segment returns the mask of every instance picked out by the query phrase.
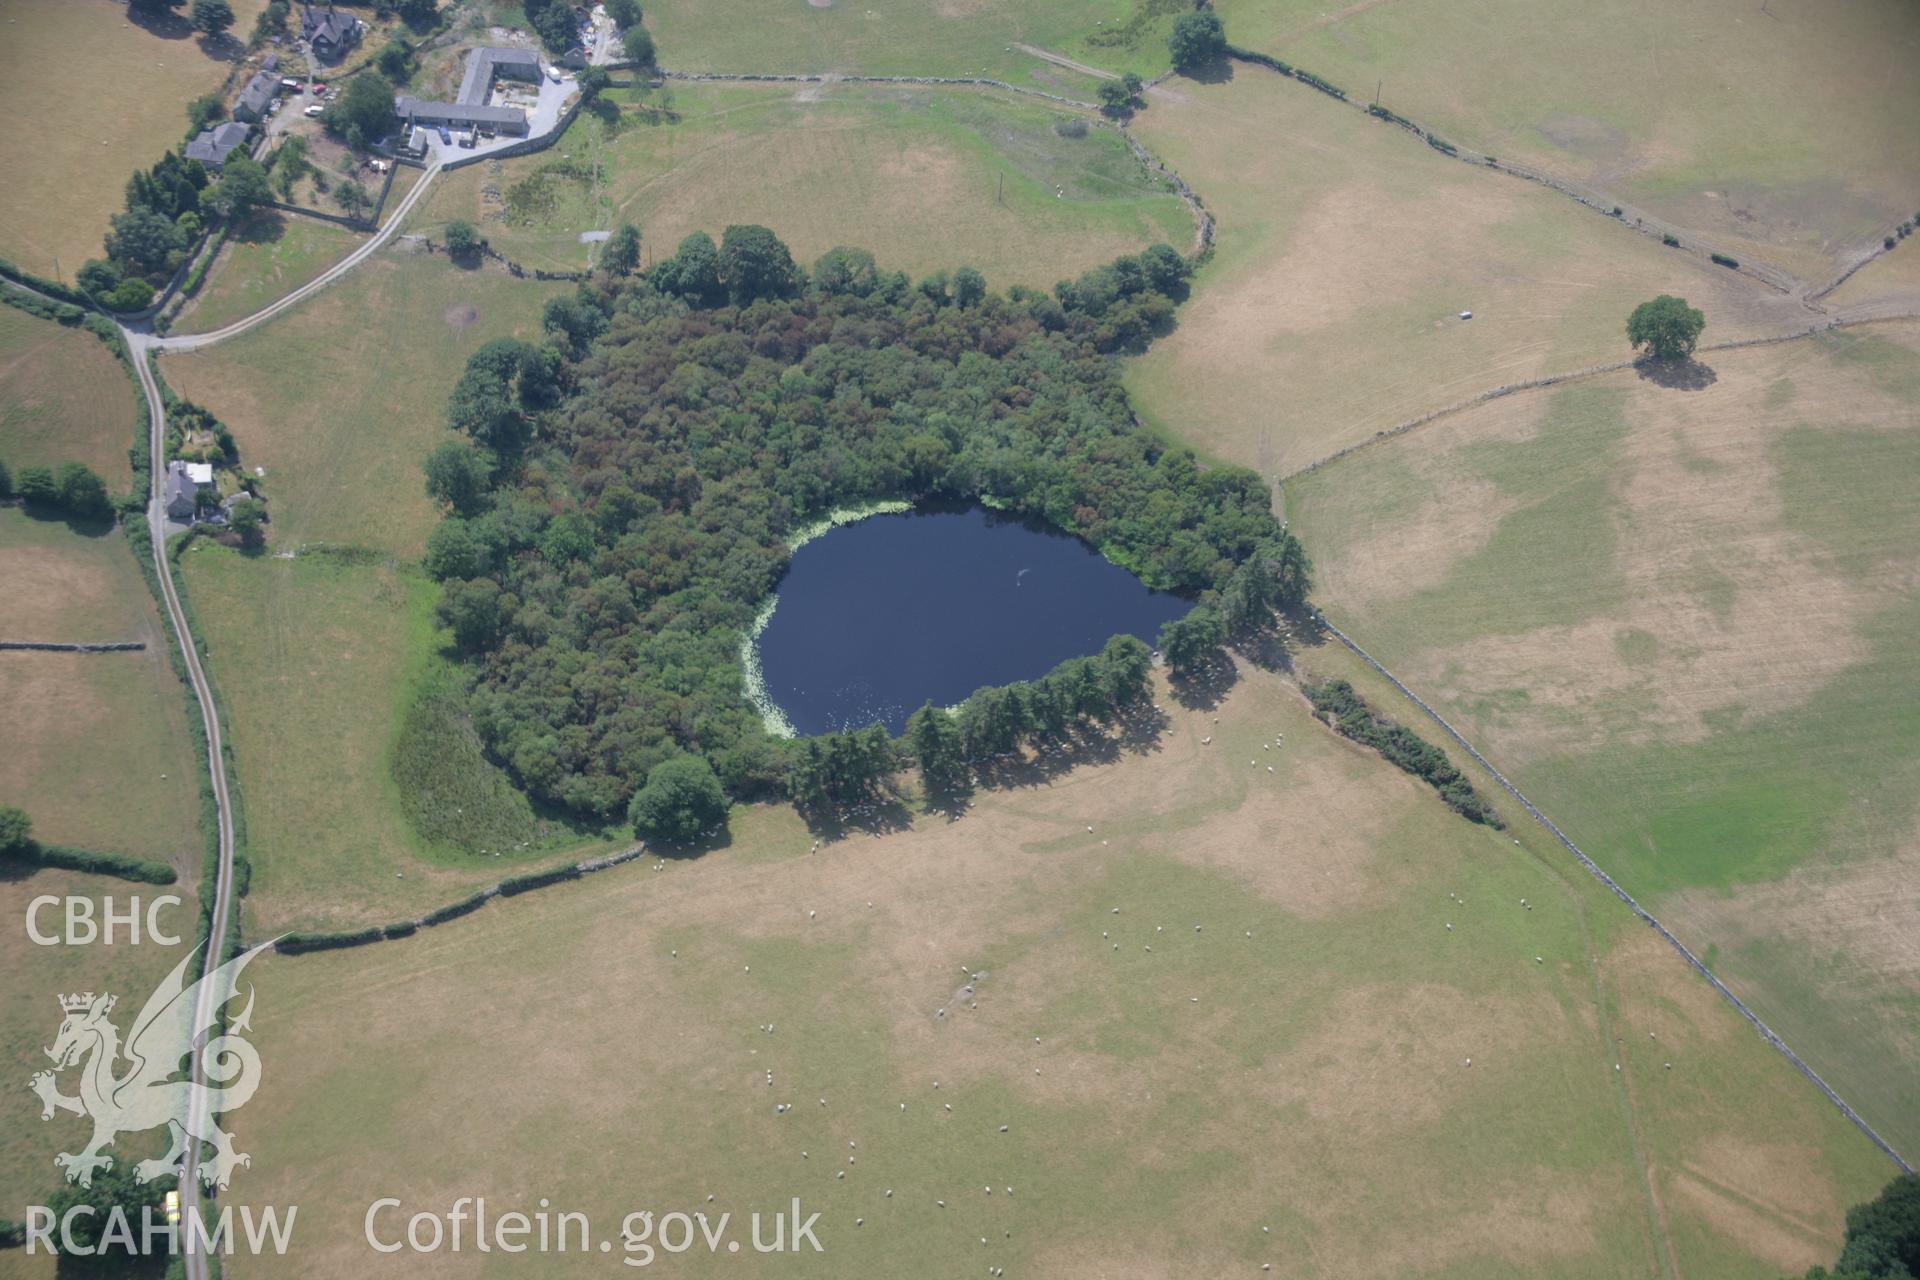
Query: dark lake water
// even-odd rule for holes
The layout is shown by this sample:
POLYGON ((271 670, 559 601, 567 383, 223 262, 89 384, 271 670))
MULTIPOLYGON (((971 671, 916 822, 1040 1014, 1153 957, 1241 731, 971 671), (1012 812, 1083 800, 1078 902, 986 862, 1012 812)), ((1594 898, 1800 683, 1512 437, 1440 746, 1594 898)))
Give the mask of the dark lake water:
POLYGON ((977 508, 880 515, 837 528, 799 548, 778 589, 776 608, 757 645, 767 691, 801 735, 880 723, 897 735, 924 701, 952 706, 980 687, 1037 678, 1068 658, 1096 653, 1114 634, 1131 633, 1151 645, 1162 624, 1188 611, 1190 600, 1153 590, 1079 540, 1052 528, 977 508))

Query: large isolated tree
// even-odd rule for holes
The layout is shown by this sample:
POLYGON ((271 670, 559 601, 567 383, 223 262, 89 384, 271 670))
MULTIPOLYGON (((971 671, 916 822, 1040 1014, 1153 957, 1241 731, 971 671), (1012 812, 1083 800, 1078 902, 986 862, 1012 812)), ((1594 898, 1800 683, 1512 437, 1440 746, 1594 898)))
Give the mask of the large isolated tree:
POLYGON ((627 60, 642 67, 652 66, 656 56, 655 44, 651 36, 643 26, 635 25, 625 30, 622 39, 623 49, 627 60))
POLYGON ((228 0, 192 0, 188 19, 195 29, 215 38, 222 36, 234 23, 235 15, 228 0))
POLYGON ((1225 55, 1227 44, 1219 16, 1209 9, 1186 13, 1176 20, 1169 37, 1169 50, 1174 68, 1188 73, 1218 61, 1225 55))
POLYGON ((600 264, 606 271, 619 276, 630 275, 639 265, 642 239, 639 229, 630 223, 622 223, 612 234, 607 241, 600 257, 600 264))
POLYGON ((444 242, 449 255, 457 260, 469 259, 480 251, 483 241, 475 225, 464 219, 453 219, 445 226, 443 234, 444 242))
POLYGON ((1657 360, 1674 360, 1692 355, 1705 324, 1704 314, 1681 298, 1663 294, 1636 307, 1629 317, 1626 330, 1631 343, 1637 349, 1644 349, 1657 360))
POLYGON ((648 773, 646 785, 635 793, 628 810, 636 835, 678 844, 689 844, 725 821, 729 805, 717 776, 703 757, 680 754, 657 765, 648 773))

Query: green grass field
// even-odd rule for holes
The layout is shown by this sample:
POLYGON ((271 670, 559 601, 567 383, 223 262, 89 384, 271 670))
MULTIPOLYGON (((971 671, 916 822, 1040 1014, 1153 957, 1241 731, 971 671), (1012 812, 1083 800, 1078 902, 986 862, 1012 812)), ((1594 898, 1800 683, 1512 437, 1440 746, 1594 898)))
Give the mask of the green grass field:
POLYGON ((1370 119, 1297 82, 1245 65, 1224 85, 1175 80, 1160 87, 1133 127, 1142 141, 1190 182, 1219 220, 1216 256, 1197 276, 1174 332, 1126 367, 1126 381, 1144 415, 1208 454, 1256 468, 1272 480, 1426 412, 1504 384, 1631 356, 1623 328, 1633 305, 1663 291, 1680 294, 1707 312, 1709 341, 1805 328, 1808 313, 1793 300, 1623 228, 1544 188, 1450 161, 1402 130, 1370 119))
POLYGON ((445 433, 445 402, 470 353, 493 337, 537 335, 542 300, 565 286, 515 280, 498 270, 465 270, 402 246, 379 252, 335 286, 246 334, 201 352, 167 355, 162 372, 176 393, 212 409, 232 430, 246 465, 264 467, 273 520, 271 539, 277 549, 322 542, 374 548, 403 557, 418 556, 436 516, 424 491, 420 462, 445 433))
POLYGON ((1301 0, 1223 0, 1219 7, 1231 39, 1316 71, 1364 102, 1374 98, 1460 144, 1586 183, 1726 245, 1736 256, 1753 255, 1811 279, 1822 279, 1920 206, 1908 174, 1920 166, 1920 135, 1912 128, 1920 16, 1899 0, 1853 0, 1837 7, 1808 0, 1778 0, 1761 7, 1738 0, 1714 0, 1656 16, 1625 0, 1586 4, 1485 0, 1321 8, 1301 0))
MULTIPOLYGON (((181 147, 189 129, 184 107, 193 98, 219 89, 232 64, 208 53, 179 11, 158 29, 130 25, 125 5, 109 0, 17 0, 5 9, 6 36, 0 40, 0 79, 19 103, 63 101, 56 128, 50 115, 41 128, 16 128, 0 137, 0 168, 9 178, 0 192, 0 253, 33 272, 71 282, 82 262, 101 255, 110 215, 120 211, 124 186, 133 169, 151 167, 167 149, 181 147), (85 62, 90 93, 68 102, 75 63, 85 62)), ((232 0, 236 30, 244 37, 266 0, 232 0)))
POLYGON ((1464 728, 1594 855, 1716 965, 1801 1053, 1904 1150, 1920 1146, 1917 919, 1910 893, 1920 772, 1920 664, 1910 639, 1920 615, 1912 587, 1920 510, 1905 480, 1920 462, 1912 408, 1920 394, 1920 331, 1889 325, 1706 358, 1715 380, 1702 391, 1667 390, 1627 373, 1475 409, 1353 457, 1289 486, 1288 513, 1321 568, 1320 599, 1331 615, 1464 728))
POLYGON ((363 238, 340 226, 294 215, 269 213, 256 216, 245 228, 230 237, 208 274, 202 289, 174 322, 174 331, 184 333, 212 331, 254 312, 308 282, 349 253, 363 238))
MULTIPOLYGON (((40 1101, 26 1086, 29 1075, 53 1066, 41 1050, 53 1044, 64 1015, 56 997, 78 991, 112 992, 121 999, 115 1019, 124 1033, 146 997, 179 960, 194 936, 194 885, 191 879, 165 889, 49 868, 21 875, 11 867, 0 878, 0 911, 10 923, 0 940, 0 960, 9 979, 0 992, 0 1043, 6 1046, 13 1087, 0 1091, 0 1218, 22 1222, 28 1204, 45 1204, 63 1178, 54 1161, 55 1152, 81 1150, 90 1134, 87 1121, 65 1113, 43 1122, 40 1101), (177 894, 181 904, 160 908, 156 922, 184 940, 177 947, 154 944, 143 931, 139 945, 128 945, 123 926, 114 945, 35 945, 24 927, 30 903, 39 896, 90 898, 96 920, 103 919, 111 896, 114 911, 124 913, 137 893, 144 906, 160 895, 177 894)), ((55 1276, 54 1261, 43 1254, 29 1260, 20 1249, 0 1254, 0 1271, 9 1276, 55 1276)), ((133 1151, 135 1159, 160 1154, 159 1134, 128 1134, 113 1152, 133 1151)), ((62 933, 62 907, 42 908, 35 921, 43 933, 62 933)), ((70 1096, 77 1092, 75 1071, 59 1076, 60 1091, 70 1096)))
POLYGON ((38 318, 11 306, 0 306, 0 460, 16 471, 21 466, 81 461, 104 476, 111 492, 127 489, 132 476, 128 450, 134 439, 137 410, 130 378, 108 347, 90 332, 38 318))
POLYGON ((265 936, 290 928, 343 928, 410 918, 504 877, 558 847, 594 850, 564 828, 536 822, 496 768, 456 739, 453 727, 407 720, 416 693, 440 675, 430 609, 437 589, 425 577, 378 556, 310 552, 291 560, 247 556, 202 542, 182 555, 182 576, 229 712, 228 732, 238 759, 252 873, 246 913, 250 935, 265 936), (442 817, 425 840, 408 817, 409 795, 395 779, 396 753, 409 729, 434 755, 428 801, 447 806, 474 805, 477 820, 463 823, 442 817))
MULTIPOLYGON (((362 951, 275 960, 261 974, 261 1049, 277 1073, 242 1122, 255 1161, 234 1203, 301 1203, 301 1250, 261 1274, 417 1274, 422 1260, 373 1257, 361 1238, 371 1196, 399 1196, 408 1213, 484 1193, 495 1213, 542 1195, 610 1236, 628 1210, 747 1213, 802 1199, 826 1251, 779 1262, 781 1274, 876 1275, 1238 1273, 1269 1263, 1298 1276, 1697 1274, 1769 1278, 1831 1256, 1844 1208, 1885 1181, 1886 1162, 1727 1009, 1530 828, 1500 835, 1456 819, 1421 785, 1313 725, 1289 684, 1253 674, 1213 716, 1177 711, 1159 751, 1077 771, 1048 788, 983 794, 965 818, 819 849, 784 809, 740 812, 728 850, 656 871, 647 862, 488 907, 470 920, 362 951)), ((604 1271, 604 1257, 545 1256, 544 1275, 604 1271)), ((739 1269, 699 1251, 673 1260, 688 1275, 739 1269)), ((1339 653, 1308 657, 1350 675, 1339 653)))
POLYGON ((656 39, 661 63, 676 70, 731 72, 820 72, 942 76, 979 76, 1089 99, 1092 85, 1087 77, 1042 60, 1020 46, 1031 46, 1105 69, 1153 74, 1167 66, 1166 36, 1181 7, 1166 0, 1098 0, 1077 4, 1056 0, 835 0, 829 5, 792 0, 761 6, 743 0, 666 0, 646 8, 646 24, 656 39))
POLYGON ((0 639, 75 642, 144 641, 145 651, 93 654, 18 652, 0 653, 0 706, 6 706, 7 745, 0 753, 0 802, 27 809, 42 840, 166 860, 184 871, 197 868, 203 842, 199 829, 199 778, 181 686, 168 662, 166 633, 125 537, 113 528, 77 532, 62 522, 30 518, 17 508, 0 509, 0 600, 6 601, 0 639))
POLYGON ((584 114, 560 145, 535 157, 458 171, 442 178, 417 220, 429 228, 457 216, 475 221, 498 250, 530 267, 579 270, 588 259, 578 234, 631 221, 640 227, 653 256, 664 256, 693 229, 718 236, 728 223, 758 223, 772 227, 805 263, 840 243, 868 247, 885 266, 920 273, 972 263, 1000 288, 1017 282, 1040 287, 1161 240, 1189 249, 1194 226, 1182 203, 1151 180, 1113 130, 1095 129, 1083 138, 1062 137, 1051 126, 1071 115, 995 94, 845 85, 724 87, 675 84, 669 94, 678 123, 647 125, 630 103, 615 130, 584 114))

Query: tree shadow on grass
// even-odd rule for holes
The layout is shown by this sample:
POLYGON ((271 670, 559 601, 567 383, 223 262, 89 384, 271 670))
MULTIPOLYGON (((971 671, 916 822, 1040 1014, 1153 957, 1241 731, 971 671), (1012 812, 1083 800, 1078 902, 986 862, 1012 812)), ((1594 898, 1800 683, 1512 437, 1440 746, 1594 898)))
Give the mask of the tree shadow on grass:
POLYGON ((1178 73, 1187 78, 1203 84, 1219 84, 1231 81, 1235 74, 1233 59, 1223 56, 1198 68, 1178 73))
POLYGON ((1198 670, 1179 673, 1169 672, 1169 686, 1175 699, 1187 710, 1205 711, 1217 708, 1238 681, 1239 675, 1237 667, 1223 651, 1212 655, 1198 670))
POLYGON ((732 838, 730 828, 724 825, 692 841, 684 842, 667 842, 649 838, 645 843, 647 856, 666 861, 689 861, 732 846, 732 838))
POLYGON ((811 833, 827 843, 859 834, 877 836, 910 829, 914 815, 901 797, 888 795, 849 808, 830 813, 801 813, 811 833))
POLYGON ((126 21, 145 32, 158 38, 175 41, 202 38, 200 33, 193 27, 184 13, 168 9, 144 10, 129 4, 126 8, 126 21))
POLYGON ((1644 359, 1636 363, 1636 372, 1641 379, 1668 389, 1687 391, 1703 390, 1717 382, 1717 373, 1711 368, 1692 358, 1684 357, 1676 360, 1644 359))
POLYGON ((287 232, 287 218, 276 210, 257 210, 230 238, 240 243, 258 245, 275 243, 284 238, 287 232))
POLYGON ((980 789, 1005 789, 1050 786, 1055 779, 1083 765, 1115 763, 1124 756, 1156 753, 1169 719, 1162 709, 1149 701, 1123 711, 1108 727, 1075 728, 1034 743, 1032 747, 974 766, 980 789))
POLYGON ((82 517, 58 508, 34 504, 22 504, 22 510, 31 519, 48 523, 64 523, 72 534, 89 538, 102 538, 114 533, 117 528, 117 521, 111 515, 103 517, 82 517))

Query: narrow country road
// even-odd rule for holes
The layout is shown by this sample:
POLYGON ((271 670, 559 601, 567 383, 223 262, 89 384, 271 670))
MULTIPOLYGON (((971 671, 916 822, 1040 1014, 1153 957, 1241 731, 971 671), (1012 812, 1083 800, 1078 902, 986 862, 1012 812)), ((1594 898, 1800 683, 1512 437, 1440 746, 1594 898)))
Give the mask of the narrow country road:
MULTIPOLYGON (((218 854, 206 949, 200 977, 217 969, 232 913, 234 836, 230 796, 224 766, 223 738, 216 706, 175 586, 165 540, 165 412, 160 390, 147 361, 151 340, 145 335, 123 328, 133 364, 149 408, 150 488, 147 512, 151 553, 169 621, 179 647, 204 728, 209 775, 216 807, 218 854)), ((183 1213, 197 1213, 201 1201, 199 1179, 200 1143, 188 1143, 179 1182, 183 1213)), ((213 985, 202 986, 194 1026, 205 1026, 213 1020, 213 985)), ((183 1257, 188 1280, 208 1280, 206 1258, 190 1252, 183 1257)), ((203 1079, 202 1062, 206 1036, 194 1040, 189 1079, 203 1079)), ((205 1116, 190 1117, 188 1130, 201 1132, 205 1116)), ((195 1091, 195 1108, 204 1106, 207 1090, 195 1091)))
MULTIPOLYGON (((203 333, 161 337, 126 329, 130 342, 137 341, 150 351, 191 351, 212 345, 238 335, 296 305, 345 275, 378 250, 392 237, 427 190, 440 170, 439 161, 434 160, 379 230, 347 256, 306 284, 292 291, 254 313, 221 328, 203 333)), ((142 380, 151 378, 141 360, 142 380)), ((164 455, 156 451, 154 456, 157 460, 164 455)))

